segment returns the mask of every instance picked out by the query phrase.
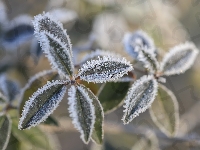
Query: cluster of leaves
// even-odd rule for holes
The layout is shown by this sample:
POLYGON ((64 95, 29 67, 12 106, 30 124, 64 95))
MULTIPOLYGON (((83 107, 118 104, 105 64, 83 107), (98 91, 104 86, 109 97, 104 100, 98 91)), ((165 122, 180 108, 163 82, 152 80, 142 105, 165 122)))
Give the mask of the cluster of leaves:
POLYGON ((161 62, 158 62, 156 55, 156 48, 152 40, 147 34, 142 31, 138 31, 134 33, 128 33, 125 35, 124 42, 125 50, 135 59, 143 63, 145 68, 147 69, 148 75, 145 75, 133 83, 127 94, 125 98, 124 105, 124 115, 122 119, 125 125, 129 123, 137 116, 141 113, 146 111, 150 106, 150 111, 151 117, 154 122, 166 135, 170 136, 174 136, 177 132, 179 119, 178 110, 178 104, 175 96, 167 87, 157 82, 165 82, 165 78, 163 76, 177 75, 183 73, 191 67, 197 57, 198 51, 194 44, 189 42, 173 47, 164 57, 161 62))
MULTIPOLYGON (((73 73, 75 72, 73 61, 72 48, 70 40, 66 32, 63 28, 62 24, 55 20, 49 13, 45 13, 35 17, 33 21, 34 26, 35 30, 35 34, 38 39, 43 50, 50 62, 53 70, 57 70, 58 74, 62 77, 60 80, 54 80, 50 81, 46 84, 40 88, 30 96, 29 100, 25 102, 21 117, 18 125, 19 129, 23 129, 30 128, 37 125, 47 119, 48 116, 56 109, 58 105, 64 97, 64 96, 68 88, 68 96, 69 110, 72 121, 75 127, 79 130, 81 134, 81 138, 85 143, 89 142, 91 138, 98 143, 102 142, 103 135, 103 131, 102 127, 103 121, 104 116, 103 109, 97 97, 90 90, 80 83, 82 81, 92 82, 97 83, 101 83, 109 81, 114 81, 131 71, 133 69, 131 64, 123 58, 116 56, 111 56, 111 55, 99 57, 95 59, 88 61, 82 65, 77 74, 73 73)), ((25 94, 30 85, 30 84, 41 78, 49 75, 49 71, 33 77, 25 90, 25 94)))

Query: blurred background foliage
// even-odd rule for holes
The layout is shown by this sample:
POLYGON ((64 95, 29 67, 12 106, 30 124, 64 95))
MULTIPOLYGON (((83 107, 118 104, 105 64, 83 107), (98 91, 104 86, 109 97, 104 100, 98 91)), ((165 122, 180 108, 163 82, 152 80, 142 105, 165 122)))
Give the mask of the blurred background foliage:
MULTIPOLYGON (((6 5, 6 11, 8 16, 8 20, 7 24, 1 24, 2 30, 8 26, 15 17, 24 14, 30 15, 32 17, 44 11, 51 11, 58 8, 66 8, 75 12, 75 16, 71 21, 67 21, 64 26, 67 30, 73 44, 74 53, 79 52, 75 59, 78 63, 81 58, 89 52, 98 48, 113 51, 122 55, 131 61, 133 61, 129 55, 124 50, 122 41, 123 37, 126 32, 132 32, 139 29, 146 31, 155 41, 156 46, 159 47, 159 54, 162 55, 175 45, 187 41, 193 41, 199 49, 200 31, 200 2, 196 0, 187 1, 173 0, 80 0, 4 0, 0 1, 6 5)), ((5 73, 9 78, 19 82, 22 88, 31 76, 41 71, 50 69, 49 61, 43 55, 38 59, 37 52, 32 55, 31 50, 33 45, 32 38, 27 38, 23 44, 18 44, 11 50, 4 45, 3 40, 5 36, 1 30, 0 73, 5 73)), ((122 127, 122 107, 105 116, 105 136, 104 149, 109 150, 148 149, 146 147, 151 147, 151 143, 155 135, 149 133, 148 136, 143 136, 144 132, 141 134, 134 132, 128 132, 135 126, 146 126, 155 130, 157 129, 151 120, 148 111, 142 114, 133 121, 130 126, 124 126, 125 131, 119 131, 117 127, 122 127), (139 147, 138 142, 145 147, 139 147)), ((199 116, 192 115, 198 111, 192 110, 200 108, 199 97, 200 83, 199 78, 200 71, 199 67, 200 63, 198 56, 193 68, 186 72, 185 74, 168 78, 166 86, 173 91, 177 98, 179 103, 179 111, 181 116, 186 120, 190 118, 187 122, 194 121, 185 127, 188 134, 193 138, 199 137, 200 132, 199 129, 199 116)), ((54 136, 56 134, 57 139, 53 141, 61 146, 55 149, 80 150, 90 149, 95 150, 102 149, 91 143, 84 145, 80 139, 79 134, 65 118, 68 116, 67 103, 65 99, 60 105, 53 115, 53 117, 60 121, 61 130, 57 126, 49 127, 40 126, 45 132, 54 136)), ((165 140, 160 143, 163 147, 160 149, 173 150, 199 149, 190 143, 189 144, 181 139, 167 140, 161 136, 165 140), (167 145, 167 142, 172 143, 167 145)), ((26 147, 26 142, 16 145, 17 142, 16 135, 12 135, 8 149, 16 149, 17 146, 26 147)), ((115 96, 114 92, 123 97, 123 92, 119 91, 115 91, 112 85, 107 85, 108 90, 106 90, 110 95, 106 98, 111 99, 115 96)), ((97 85, 86 85, 91 88, 93 92, 97 94, 97 85)), ((5 34, 9 37, 14 37, 18 35, 18 31, 11 34, 5 34)), ((37 134, 37 127, 29 132, 34 132, 36 136, 41 134, 37 134)), ((59 12, 57 18, 66 19, 59 12)), ((105 100, 105 93, 99 97, 105 100)), ((0 8, 0 15, 2 16, 3 8, 0 8)), ((125 87, 122 91, 126 91, 126 84, 125 87)), ((135 64, 137 67, 141 64, 135 64)), ((18 123, 14 122, 14 126, 18 123)), ((1 17, 1 22, 4 22, 1 17)))

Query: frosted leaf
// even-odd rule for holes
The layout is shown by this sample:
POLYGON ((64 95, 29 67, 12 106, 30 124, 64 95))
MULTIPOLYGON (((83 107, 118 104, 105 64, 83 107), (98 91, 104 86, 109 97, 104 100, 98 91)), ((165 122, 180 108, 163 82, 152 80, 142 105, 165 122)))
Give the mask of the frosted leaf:
POLYGON ((69 96, 69 110, 70 116, 72 119, 72 123, 73 123, 75 127, 81 134, 81 136, 80 136, 83 141, 83 142, 87 144, 90 140, 94 126, 95 120, 95 111, 94 106, 92 103, 93 100, 89 97, 88 93, 83 87, 79 86, 71 86, 71 87, 68 94, 69 96))
POLYGON ((189 42, 186 42, 186 43, 176 46, 169 51, 164 57, 162 61, 160 69, 164 74, 165 75, 169 76, 170 75, 180 74, 183 73, 190 68, 193 64, 199 52, 198 51, 198 50, 194 44, 189 42))
POLYGON ((155 80, 153 76, 147 76, 145 75, 133 83, 133 84, 129 90, 129 92, 128 92, 124 102, 124 114, 122 119, 125 125, 129 123, 136 117, 141 113, 145 112, 151 105, 155 98, 157 92, 158 84, 156 80, 155 80))
POLYGON ((150 110, 150 114, 153 121, 159 128, 160 130, 168 136, 175 136, 177 131, 178 131, 179 119, 179 109, 177 100, 174 94, 168 89, 163 85, 159 84, 158 94, 155 99, 149 110, 150 110))
POLYGON ((77 13, 74 11, 64 8, 56 8, 58 9, 54 9, 49 12, 52 16, 53 17, 55 18, 64 24, 65 23, 67 23, 75 20, 76 18, 77 20, 77 13))
POLYGON ((1 150, 5 150, 8 144, 10 138, 11 130, 12 123, 9 116, 5 115, 1 115, 0 118, 0 148, 1 150))
POLYGON ((63 76, 64 76, 69 79, 69 74, 70 76, 73 74, 74 66, 72 60, 72 58, 69 52, 66 48, 59 40, 54 38, 51 34, 45 33, 47 34, 42 33, 40 34, 42 41, 41 40, 40 43, 42 47, 42 49, 45 53, 49 60, 52 66, 52 68, 58 70, 58 73, 63 76))
MULTIPOLYGON (((56 40, 63 44, 61 45, 68 51, 72 58, 72 48, 70 39, 66 32, 66 30, 64 30, 63 26, 58 20, 54 19, 54 17, 48 13, 42 13, 44 14, 40 14, 34 17, 33 23, 35 30, 36 37, 38 37, 38 41, 39 40, 41 44, 41 42, 45 42, 42 38, 44 37, 39 34, 43 33, 47 33, 51 35, 52 35, 53 38, 51 39, 58 39, 56 40)), ((45 47, 44 48, 45 50, 45 47)))
POLYGON ((139 53, 137 57, 137 59, 143 63, 145 68, 146 68, 152 73, 156 72, 159 68, 159 64, 156 58, 156 57, 155 53, 154 53, 150 50, 145 47, 141 48, 139 52, 137 53, 139 53))
POLYGON ((37 125, 45 120, 57 107, 60 102, 63 98, 67 89, 66 85, 67 83, 67 81, 61 81, 57 80, 55 81, 49 82, 41 88, 39 89, 35 92, 33 94, 25 104, 19 123, 18 127, 19 129, 23 129, 30 128, 37 125))
POLYGON ((7 100, 10 101, 14 100, 17 94, 19 94, 20 90, 20 88, 17 82, 7 79, 5 75, 1 75, 0 78, 0 90, 7 100))
POLYGON ((90 89, 82 85, 80 85, 82 89, 83 88, 88 94, 88 95, 92 101, 93 104, 95 109, 95 121, 94 128, 92 134, 92 140, 96 142, 98 144, 102 144, 103 140, 103 135, 104 135, 103 131, 103 127, 104 115, 103 109, 99 100, 98 101, 98 97, 96 97, 90 89))
POLYGON ((23 108, 27 100, 28 102, 29 98, 30 97, 31 97, 33 93, 37 91, 38 89, 42 87, 49 81, 51 81, 57 79, 58 75, 58 73, 52 70, 46 70, 48 71, 43 71, 38 73, 29 79, 28 83, 25 86, 21 91, 21 94, 19 100, 20 101, 19 104, 19 113, 21 116, 23 108))
POLYGON ((94 51, 89 54, 88 54, 83 58, 79 64, 82 64, 90 60, 94 59, 98 59, 98 57, 108 56, 119 57, 120 57, 120 56, 108 51, 98 49, 94 51))
POLYGON ((123 40, 124 45, 125 49, 132 57, 136 59, 141 48, 145 47, 153 53, 155 52, 154 46, 154 42, 153 41, 144 31, 140 30, 137 31, 132 33, 126 33, 123 40))
POLYGON ((31 23, 31 19, 33 18, 27 15, 21 15, 15 18, 7 24, 3 30, 4 30, 4 32, 2 38, 2 45, 8 50, 14 50, 19 46, 22 44, 26 43, 26 42, 31 40, 33 36, 34 30, 33 25, 31 23))
POLYGON ((79 78, 85 81, 90 82, 102 83, 108 81, 114 81, 126 74, 133 69, 132 65, 124 58, 108 56, 103 56, 101 59, 99 56, 98 60, 94 60, 88 61, 82 66, 78 73, 79 78))

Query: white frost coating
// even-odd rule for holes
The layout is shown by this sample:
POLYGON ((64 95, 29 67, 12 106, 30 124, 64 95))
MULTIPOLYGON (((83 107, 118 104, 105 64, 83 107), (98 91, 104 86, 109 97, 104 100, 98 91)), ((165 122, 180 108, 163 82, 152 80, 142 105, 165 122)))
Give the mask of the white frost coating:
POLYGON ((146 48, 148 47, 143 47, 138 53, 137 59, 142 62, 143 62, 145 68, 150 69, 148 70, 152 73, 156 72, 159 68, 159 64, 156 58, 156 56, 153 50, 149 49, 146 48))
MULTIPOLYGON (((66 84, 70 81, 58 80, 57 80, 55 81, 49 82, 41 88, 40 88, 35 92, 33 94, 29 99, 30 100, 26 101, 25 105, 24 105, 21 117, 19 121, 18 128, 21 129, 23 128, 22 125, 23 122, 29 112, 29 109, 34 106, 32 105, 35 104, 35 100, 39 95, 43 94, 46 90, 51 88, 51 87, 59 84, 61 85, 66 84)), ((56 103, 52 104, 53 106, 54 104, 53 108, 49 109, 46 110, 48 111, 46 111, 44 116, 39 120, 37 122, 31 121, 31 126, 28 127, 29 130, 32 126, 33 127, 46 120, 49 115, 57 108, 60 102, 63 98, 66 92, 67 88, 65 85, 62 89, 62 90, 57 97, 56 103)))
POLYGON ((79 86, 71 86, 71 87, 68 92, 69 97, 68 100, 70 117, 72 118, 72 122, 77 130, 81 133, 80 139, 81 138, 85 144, 89 143, 92 133, 94 127, 95 119, 95 111, 94 107, 92 103, 92 98, 91 100, 87 92, 88 91, 85 91, 83 87, 79 86), (90 107, 91 114, 90 115, 92 116, 88 116, 88 117, 93 120, 92 121, 90 127, 90 132, 89 136, 88 141, 85 141, 84 134, 84 132, 78 119, 78 113, 76 109, 75 109, 77 106, 76 100, 77 102, 76 95, 76 91, 79 90, 84 97, 87 102, 89 103, 90 107))
POLYGON ((50 51, 52 48, 49 43, 49 41, 46 35, 47 35, 56 42, 64 49, 63 52, 65 52, 65 55, 68 56, 68 61, 70 65, 67 65, 71 67, 71 71, 75 70, 74 69, 73 60, 72 62, 72 57, 70 57, 70 54, 68 50, 66 50, 66 46, 57 38, 47 32, 39 32, 41 33, 37 35, 37 37, 39 41, 42 48, 42 49, 46 55, 45 55, 49 60, 52 67, 52 69, 54 69, 58 71, 58 72, 61 76, 65 76, 68 80, 69 78, 69 76, 60 68, 64 65, 62 64, 57 61, 56 60, 52 55, 50 52, 50 51))
POLYGON ((176 46, 169 51, 164 57, 161 63, 160 67, 160 71, 164 73, 164 75, 168 75, 167 76, 171 75, 184 73, 187 70, 192 66, 199 52, 199 51, 194 44, 190 42, 186 42, 186 43, 176 46))
POLYGON ((6 82, 7 78, 5 74, 2 74, 0 77, 0 91, 1 91, 3 95, 2 95, 5 99, 3 100, 6 100, 7 103, 9 101, 8 99, 8 97, 9 99, 8 94, 9 96, 7 84, 6 82))
POLYGON ((154 54, 155 50, 154 47, 154 43, 152 39, 143 31, 141 30, 139 30, 133 33, 129 32, 125 34, 123 41, 123 42, 125 49, 127 52, 129 54, 134 58, 136 59, 139 51, 141 47, 147 47, 150 52, 151 50, 154 54))
MULTIPOLYGON (((179 109, 178 102, 175 96, 168 88, 161 84, 159 84, 159 88, 160 88, 166 92, 170 97, 174 105, 175 106, 171 106, 174 107, 175 113, 172 114, 175 116, 175 125, 174 123, 175 129, 175 133, 174 131, 173 135, 167 131, 165 127, 163 127, 163 125, 159 123, 159 122, 152 109, 149 109, 150 115, 154 123, 158 126, 161 131, 170 137, 171 136, 175 136, 177 133, 179 126, 179 109)), ((169 102, 169 99, 168 100, 169 102)))
POLYGON ((82 64, 86 62, 91 59, 93 59, 99 56, 109 56, 118 57, 122 57, 118 54, 117 54, 107 51, 98 49, 94 51, 89 54, 88 54, 81 60, 82 61, 78 63, 81 64, 82 64))
POLYGON ((122 119, 125 125, 131 122, 135 117, 139 116, 139 114, 145 112, 151 105, 154 100, 157 93, 158 85, 157 81, 155 80, 153 76, 149 75, 149 76, 146 75, 135 81, 129 90, 126 97, 125 96, 124 107, 124 114, 122 119), (151 82, 153 83, 148 85, 149 82, 151 82), (136 106, 133 111, 132 109, 136 106), (145 85, 146 83, 147 85, 145 85), (137 103, 137 107, 136 105, 137 103))
MULTIPOLYGON (((61 35, 65 37, 65 41, 62 42, 63 47, 66 47, 70 53, 71 57, 73 57, 72 49, 72 45, 69 37, 67 34, 67 32, 63 27, 62 23, 61 23, 51 15, 49 14, 51 13, 47 13, 43 12, 43 14, 40 14, 34 17, 34 20, 32 20, 33 26, 34 24, 35 34, 39 41, 43 39, 40 39, 44 37, 41 35, 40 34, 40 22, 38 22, 44 19, 49 18, 49 21, 51 21, 55 23, 62 31, 62 33, 56 33, 59 34, 63 34, 61 35)), ((56 38, 58 37, 52 36, 58 40, 56 41, 60 41, 61 43, 61 39, 56 38)), ((52 31, 55 32, 57 31, 52 31)), ((47 33, 46 31, 45 33, 47 33)), ((49 34, 51 34, 50 32, 49 34)))
POLYGON ((78 17, 76 12, 75 11, 64 8, 56 8, 58 9, 54 9, 49 12, 52 16, 58 20, 63 23, 67 23, 73 21, 78 17))
POLYGON ((98 60, 94 60, 88 61, 86 63, 82 65, 81 69, 79 69, 78 75, 80 78, 81 79, 85 81, 90 82, 102 83, 108 81, 114 81, 118 79, 129 72, 129 71, 133 70, 133 68, 131 64, 124 58, 109 56, 103 56, 102 58, 98 57, 98 60))

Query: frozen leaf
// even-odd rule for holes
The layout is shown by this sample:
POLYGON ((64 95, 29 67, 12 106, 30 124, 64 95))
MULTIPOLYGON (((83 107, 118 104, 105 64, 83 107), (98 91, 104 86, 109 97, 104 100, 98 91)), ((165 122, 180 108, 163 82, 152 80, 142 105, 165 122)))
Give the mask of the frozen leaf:
POLYGON ((133 83, 132 87, 130 88, 128 93, 125 99, 124 110, 124 114, 122 119, 125 125, 129 123, 136 117, 141 113, 145 112, 151 105, 155 98, 157 92, 157 88, 158 84, 156 80, 155 80, 153 76, 147 76, 145 75, 133 83))
POLYGON ((58 105, 63 98, 67 89, 66 85, 67 83, 67 81, 61 81, 57 80, 55 81, 49 82, 41 88, 39 89, 35 92, 33 94, 25 104, 19 123, 18 127, 19 129, 23 129, 30 128, 37 125, 42 122, 46 120, 49 115, 58 107, 58 105))
POLYGON ((14 100, 17 94, 19 94, 20 90, 18 83, 15 82, 11 80, 8 80, 5 75, 2 75, 0 78, 0 90, 5 98, 6 98, 6 100, 10 101, 14 100))
POLYGON ((148 130, 144 137, 141 137, 135 144, 132 148, 131 150, 148 150, 146 149, 151 150, 159 150, 159 145, 158 140, 156 136, 152 131, 148 130))
POLYGON ((27 41, 32 39, 34 31, 33 24, 32 26, 31 21, 32 17, 26 15, 22 15, 15 18, 5 26, 4 31, 2 39, 2 44, 5 48, 9 50, 13 50, 16 49, 17 46, 19 46, 27 41))
POLYGON ((42 35, 41 37, 41 33, 48 34, 48 35, 50 34, 53 39, 57 39, 58 42, 62 44, 63 48, 64 46, 67 52, 68 51, 72 58, 72 51, 71 42, 69 37, 66 32, 67 31, 63 29, 63 25, 61 23, 48 13, 42 13, 44 14, 40 14, 34 17, 33 23, 35 30, 36 37, 37 37, 40 42, 44 47, 45 50, 48 46, 48 41, 44 40, 43 37, 42 35), (44 43, 44 44, 41 43, 45 42, 44 43))
POLYGON ((124 75, 125 74, 126 74, 133 69, 132 65, 124 58, 108 56, 103 56, 101 59, 100 56, 98 60, 94 60, 88 61, 84 64, 83 65, 81 69, 79 70, 78 75, 80 78, 81 79, 85 81, 90 82, 102 83, 108 81, 114 81, 118 79, 124 75))
POLYGON ((104 112, 106 113, 114 111, 116 109, 121 106, 130 86, 130 82, 110 82, 103 84, 99 90, 97 95, 103 107, 104 112))
POLYGON ((3 115, 1 116, 0 117, 0 148, 1 150, 5 150, 9 141, 11 132, 11 126, 12 124, 10 119, 7 115, 3 115))
POLYGON ((155 100, 154 101, 149 110, 150 110, 150 114, 153 121, 166 135, 171 136, 175 136, 178 129, 179 119, 179 114, 178 103, 176 98, 174 94, 168 89, 163 85, 160 84, 159 86, 158 93, 155 100))
POLYGON ((154 48, 154 44, 152 40, 146 33, 141 30, 139 30, 133 33, 126 33, 124 37, 123 43, 124 43, 125 50, 134 58, 136 59, 138 55, 141 48, 145 47, 150 51, 155 52, 153 48, 154 48))
POLYGON ((163 74, 166 75, 172 75, 184 73, 187 70, 192 66, 199 52, 198 51, 198 50, 193 43, 187 42, 186 43, 176 46, 169 51, 164 57, 162 61, 160 69, 163 74))
MULTIPOLYGON (((73 73, 74 67, 71 56, 65 46, 56 39, 50 35, 41 33, 40 35, 43 37, 44 42, 42 44, 42 50, 44 51, 52 66, 52 68, 58 70, 58 73, 63 76, 64 76, 69 79, 69 75, 70 77, 73 73)), ((40 43, 41 45, 41 40, 40 43)))
POLYGON ((137 57, 139 61, 140 61, 145 65, 143 66, 149 70, 149 71, 153 73, 157 71, 159 68, 159 64, 156 58, 155 52, 154 54, 151 50, 150 50, 144 47, 145 48, 141 48, 139 52, 138 57, 137 57))
POLYGON ((56 8, 58 9, 54 9, 49 12, 52 16, 64 24, 65 23, 67 23, 73 21, 77 18, 77 13, 74 11, 64 8, 56 8))
POLYGON ((74 125, 78 130, 81 134, 81 136, 80 136, 84 143, 88 143, 91 137, 94 126, 95 120, 95 111, 94 106, 92 102, 93 101, 88 94, 88 92, 81 86, 71 86, 71 87, 68 94, 69 96, 69 110, 72 121, 74 125))
POLYGON ((103 138, 103 126, 104 114, 103 109, 100 102, 99 103, 98 97, 97 97, 93 94, 91 90, 82 85, 80 85, 88 94, 88 95, 92 101, 93 104, 95 109, 95 122, 93 131, 92 135, 92 139, 98 144, 102 144, 103 138))
POLYGON ((20 116, 21 116, 23 108, 27 100, 28 102, 29 98, 30 97, 33 95, 34 91, 35 92, 40 88, 46 84, 48 82, 46 81, 51 81, 56 79, 58 76, 57 72, 56 72, 52 70, 47 70, 49 71, 44 71, 39 73, 32 77, 21 91, 20 104, 19 108, 19 112, 20 116))

